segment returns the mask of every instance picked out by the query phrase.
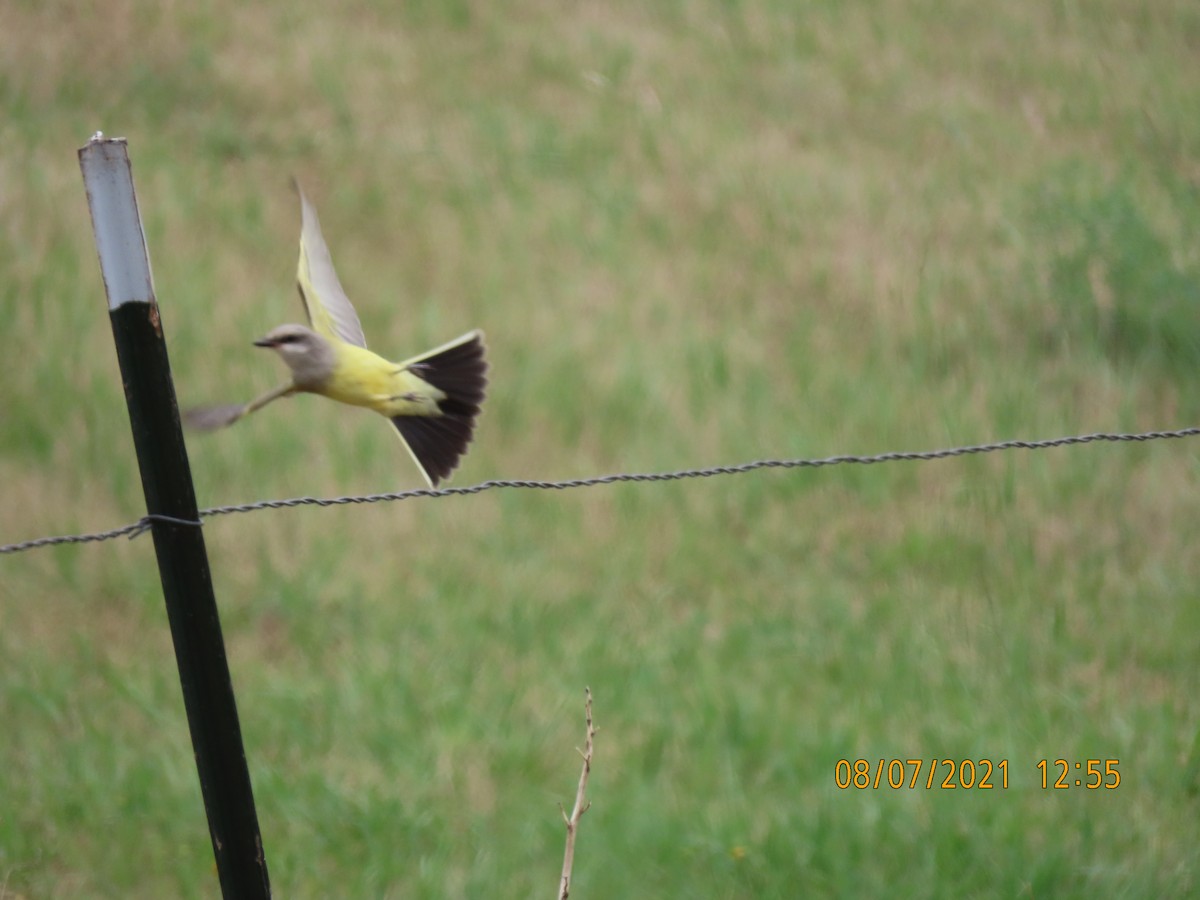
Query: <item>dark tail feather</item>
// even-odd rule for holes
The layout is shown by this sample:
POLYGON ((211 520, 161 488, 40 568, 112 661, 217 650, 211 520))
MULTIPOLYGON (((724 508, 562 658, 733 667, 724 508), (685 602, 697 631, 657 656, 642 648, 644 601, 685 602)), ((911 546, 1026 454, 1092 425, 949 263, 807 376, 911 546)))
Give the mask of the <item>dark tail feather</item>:
POLYGON ((481 332, 476 331, 405 364, 409 370, 447 396, 438 403, 442 416, 396 416, 391 419, 420 467, 434 487, 455 469, 472 439, 474 427, 485 396, 487 366, 481 332))

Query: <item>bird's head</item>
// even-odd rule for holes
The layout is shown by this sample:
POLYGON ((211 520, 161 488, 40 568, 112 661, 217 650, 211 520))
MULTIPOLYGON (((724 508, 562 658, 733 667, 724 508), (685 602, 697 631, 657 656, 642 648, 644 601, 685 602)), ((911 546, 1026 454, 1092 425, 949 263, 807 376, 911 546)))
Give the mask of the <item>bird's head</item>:
POLYGON ((335 351, 327 339, 308 328, 294 323, 277 327, 260 339, 253 342, 255 346, 274 349, 291 369, 295 384, 301 388, 316 388, 325 383, 332 374, 336 361, 335 351))

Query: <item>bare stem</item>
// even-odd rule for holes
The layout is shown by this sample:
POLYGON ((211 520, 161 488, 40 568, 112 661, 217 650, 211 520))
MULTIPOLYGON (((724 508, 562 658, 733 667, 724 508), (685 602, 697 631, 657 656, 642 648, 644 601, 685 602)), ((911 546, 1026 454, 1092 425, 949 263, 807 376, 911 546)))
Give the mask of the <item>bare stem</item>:
POLYGON ((557 895, 558 900, 566 900, 569 896, 576 835, 580 820, 591 804, 586 798, 586 788, 593 756, 593 743, 596 732, 592 716, 592 696, 589 688, 585 688, 585 699, 586 740, 584 749, 580 752, 583 759, 583 764, 574 807, 569 817, 560 803, 560 809, 565 823, 567 834, 560 888, 557 895))

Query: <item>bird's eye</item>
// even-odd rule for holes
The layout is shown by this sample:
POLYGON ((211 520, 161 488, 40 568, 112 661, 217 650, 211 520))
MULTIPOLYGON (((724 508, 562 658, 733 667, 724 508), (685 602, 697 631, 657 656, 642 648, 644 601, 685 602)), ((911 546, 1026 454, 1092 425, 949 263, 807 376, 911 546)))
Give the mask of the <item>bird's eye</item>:
POLYGON ((278 343, 283 344, 295 343, 297 340, 297 336, 293 335, 285 335, 278 338, 278 343))

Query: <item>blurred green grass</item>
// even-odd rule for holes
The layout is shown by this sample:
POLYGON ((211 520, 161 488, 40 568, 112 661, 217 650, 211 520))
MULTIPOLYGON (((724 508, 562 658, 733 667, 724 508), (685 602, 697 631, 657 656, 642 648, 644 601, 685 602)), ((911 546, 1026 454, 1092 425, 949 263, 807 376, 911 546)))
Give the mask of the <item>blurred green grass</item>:
MULTIPOLYGON (((0 14, 0 307, 11 352, 0 358, 0 541, 113 526, 137 518, 142 503, 74 150, 96 129, 127 136, 181 403, 246 398, 281 375, 248 341, 299 313, 292 282, 298 216, 286 176, 305 181, 373 347, 398 358, 476 326, 486 329, 495 378, 480 433, 457 482, 687 467, 773 456, 877 452, 1018 437, 1194 425, 1198 354, 1200 14, 1191 3, 794 5, 778 2, 480 6, 468 3, 169 7, 133 0, 113 5, 12 2, 0 14)), ((552 889, 564 838, 556 806, 574 791, 584 684, 592 686, 601 735, 576 862, 574 896, 1185 896, 1196 892, 1200 777, 1195 447, 1177 442, 538 494, 512 493, 365 508, 268 512, 211 521, 206 530, 272 878, 278 896, 524 896, 552 889), (837 790, 837 759, 1009 759, 1008 791, 837 790), (1120 758, 1118 791, 1041 791, 1037 760, 1120 758)), ((216 896, 217 890, 150 544, 146 540, 33 552, 0 563, 0 896, 216 896)), ((411 488, 418 478, 380 421, 312 398, 296 398, 219 435, 188 439, 201 504, 411 488)))

